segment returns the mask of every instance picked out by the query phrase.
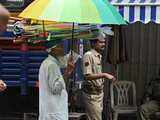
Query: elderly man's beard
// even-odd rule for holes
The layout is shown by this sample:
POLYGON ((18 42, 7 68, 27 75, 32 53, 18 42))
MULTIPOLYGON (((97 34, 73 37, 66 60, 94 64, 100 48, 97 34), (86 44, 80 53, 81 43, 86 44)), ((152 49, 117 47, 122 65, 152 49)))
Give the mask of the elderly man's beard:
POLYGON ((68 63, 68 55, 63 55, 65 56, 57 56, 57 60, 58 60, 61 68, 66 68, 68 63))

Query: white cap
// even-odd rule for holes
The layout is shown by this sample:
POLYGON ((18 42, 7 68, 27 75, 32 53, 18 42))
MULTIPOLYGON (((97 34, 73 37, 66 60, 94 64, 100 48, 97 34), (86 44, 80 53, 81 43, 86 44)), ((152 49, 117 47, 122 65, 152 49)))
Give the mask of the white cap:
POLYGON ((52 49, 56 47, 58 45, 55 45, 51 47, 46 49, 46 52, 49 53, 50 53, 52 49))

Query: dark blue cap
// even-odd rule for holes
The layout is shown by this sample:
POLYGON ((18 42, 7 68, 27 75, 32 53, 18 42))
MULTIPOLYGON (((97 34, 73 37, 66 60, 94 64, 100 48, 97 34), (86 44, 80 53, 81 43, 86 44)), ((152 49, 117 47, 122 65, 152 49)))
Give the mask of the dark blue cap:
POLYGON ((53 40, 44 42, 44 46, 47 48, 50 48, 58 44, 64 43, 62 42, 65 40, 59 39, 57 40, 53 40))

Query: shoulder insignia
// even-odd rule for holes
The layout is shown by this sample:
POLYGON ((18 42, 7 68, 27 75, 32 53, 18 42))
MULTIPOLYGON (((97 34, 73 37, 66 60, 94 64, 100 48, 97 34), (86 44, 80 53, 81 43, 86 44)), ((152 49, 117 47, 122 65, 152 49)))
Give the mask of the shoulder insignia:
POLYGON ((85 62, 85 66, 86 68, 89 64, 89 62, 85 62))

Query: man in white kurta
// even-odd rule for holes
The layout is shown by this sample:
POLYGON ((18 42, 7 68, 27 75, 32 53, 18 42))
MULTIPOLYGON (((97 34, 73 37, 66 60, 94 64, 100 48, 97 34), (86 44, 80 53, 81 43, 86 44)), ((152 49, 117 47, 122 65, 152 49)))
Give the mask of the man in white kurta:
MULTIPOLYGON (((50 54, 42 63, 39 72, 39 111, 39 120, 68 120, 68 97, 67 93, 64 79, 60 70, 61 64, 59 60, 53 54, 50 54)), ((63 49, 62 45, 59 49, 63 49)), ((56 51, 57 53, 57 48, 56 51)))

